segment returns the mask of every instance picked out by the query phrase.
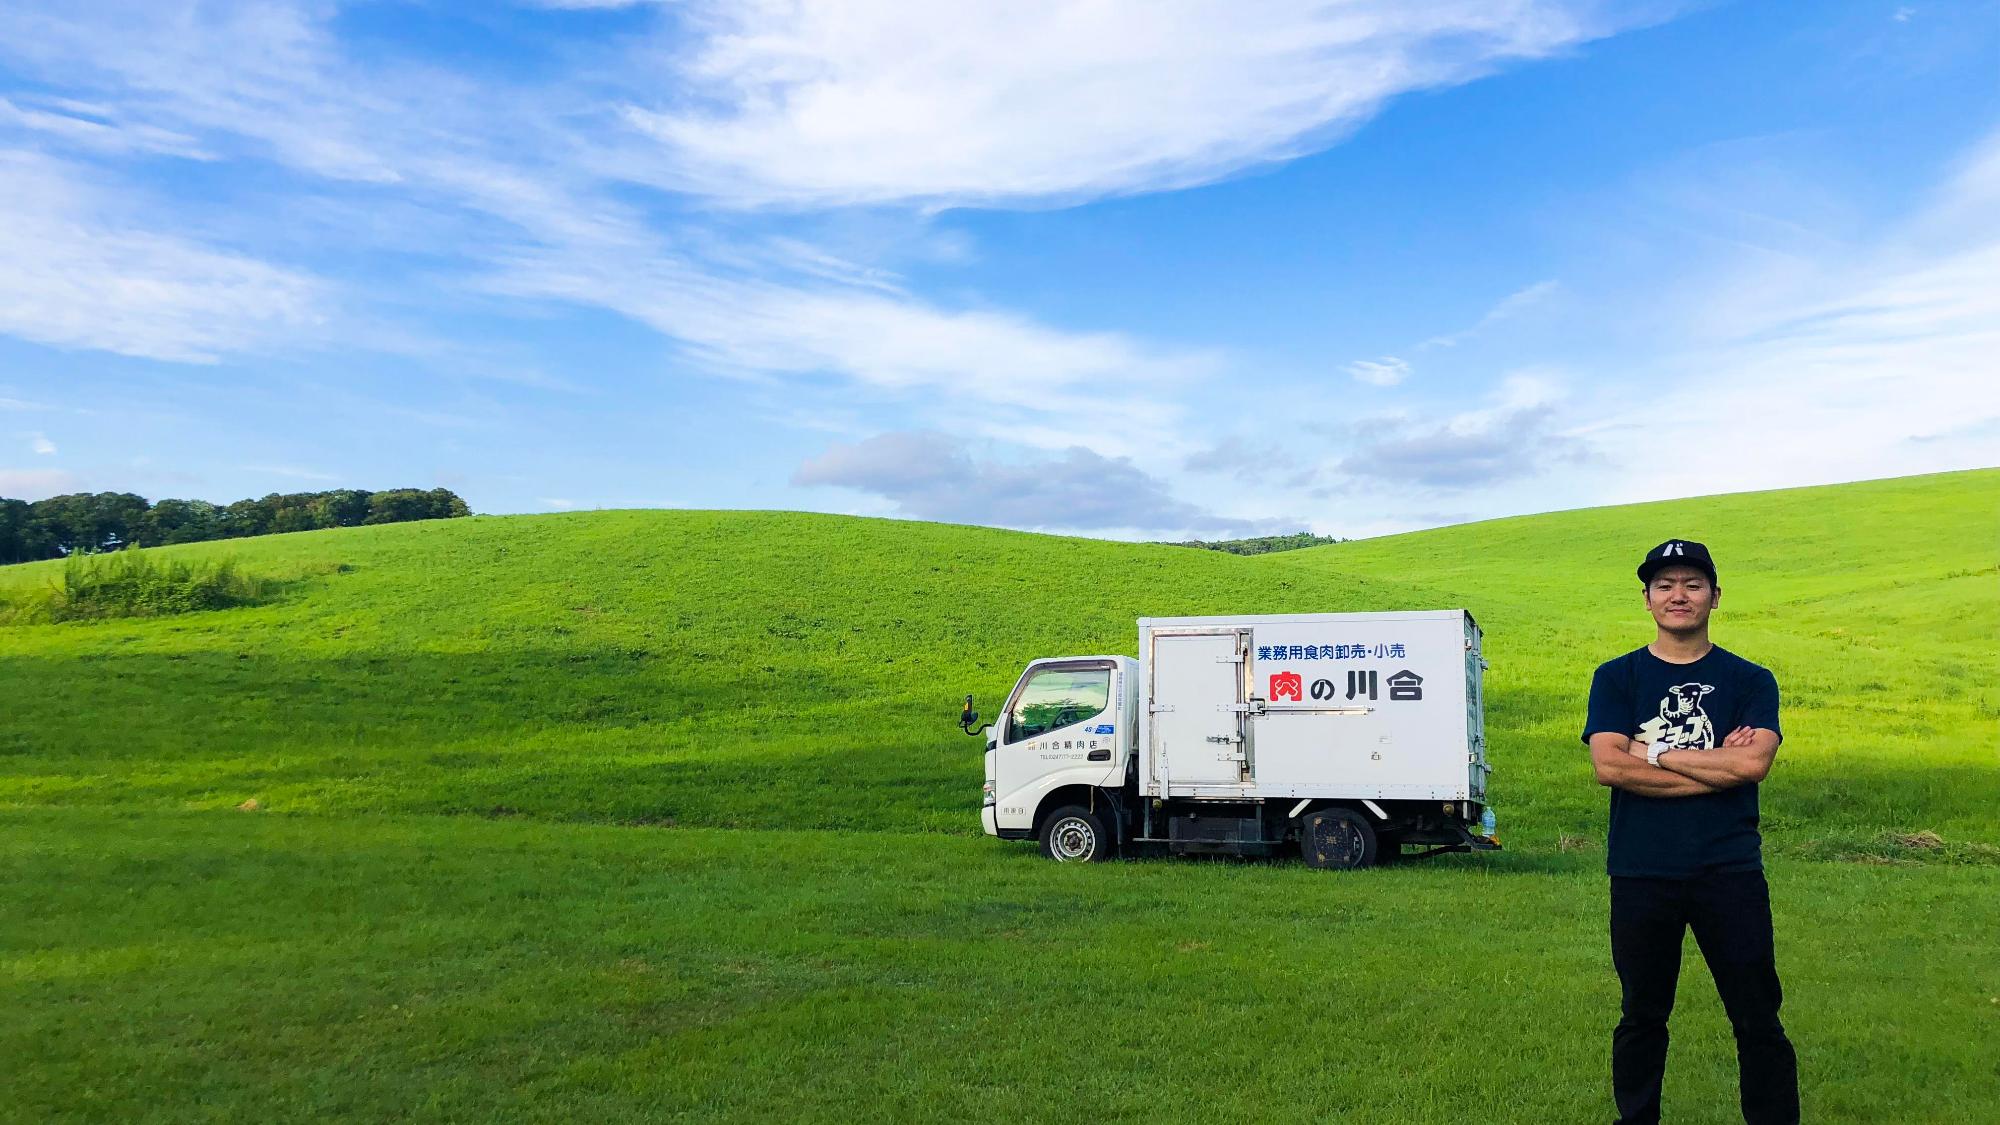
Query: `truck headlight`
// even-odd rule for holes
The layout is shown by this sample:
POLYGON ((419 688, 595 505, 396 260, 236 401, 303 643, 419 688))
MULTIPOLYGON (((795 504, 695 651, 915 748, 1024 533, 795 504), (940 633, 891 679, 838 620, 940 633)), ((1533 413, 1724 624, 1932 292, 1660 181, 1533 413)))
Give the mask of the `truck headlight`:
POLYGON ((994 805, 996 802, 994 781, 987 781, 983 784, 982 791, 982 807, 994 805))

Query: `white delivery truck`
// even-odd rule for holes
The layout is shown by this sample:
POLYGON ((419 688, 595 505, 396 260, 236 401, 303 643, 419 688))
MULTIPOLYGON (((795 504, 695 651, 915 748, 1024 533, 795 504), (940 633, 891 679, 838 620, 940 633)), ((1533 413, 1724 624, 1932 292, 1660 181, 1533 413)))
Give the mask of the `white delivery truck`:
POLYGON ((969 695, 959 725, 972 735, 988 732, 982 824, 989 836, 1038 840, 1044 854, 1059 861, 1100 861, 1120 851, 1263 855, 1296 846, 1311 866, 1355 869, 1395 857, 1407 846, 1417 853, 1495 849, 1483 721, 1481 634, 1469 611, 1429 611, 1154 618, 1138 620, 1138 660, 1118 654, 1034 660, 1023 672, 994 723, 981 727, 969 695))

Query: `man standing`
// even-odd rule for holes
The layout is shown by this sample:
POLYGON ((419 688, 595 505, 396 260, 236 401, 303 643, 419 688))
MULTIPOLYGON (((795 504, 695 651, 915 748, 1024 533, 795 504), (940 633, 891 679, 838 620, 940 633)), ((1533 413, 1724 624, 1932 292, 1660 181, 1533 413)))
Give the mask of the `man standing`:
POLYGON ((1781 742, 1778 689, 1772 672, 1710 643, 1707 622, 1721 594, 1712 558, 1703 543, 1672 539, 1650 551, 1637 569, 1657 632, 1652 643, 1600 665, 1593 678, 1584 733, 1598 782, 1611 788, 1608 857, 1612 954, 1622 989, 1622 1017, 1612 1037, 1613 1093, 1622 1124, 1658 1122, 1672 1011, 1685 929, 1691 928, 1731 1021, 1737 1046, 1742 1114, 1750 1125, 1789 1125, 1800 1120, 1796 1057, 1778 1017, 1782 996, 1775 963, 1768 890, 1762 869, 1757 792, 1781 742))

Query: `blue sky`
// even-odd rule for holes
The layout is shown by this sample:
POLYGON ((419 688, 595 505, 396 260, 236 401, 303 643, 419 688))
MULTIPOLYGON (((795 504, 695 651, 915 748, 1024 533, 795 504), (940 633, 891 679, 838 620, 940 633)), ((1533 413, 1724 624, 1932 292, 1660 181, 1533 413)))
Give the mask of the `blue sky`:
POLYGON ((484 513, 645 506, 812 509, 1144 538, 1299 531, 1358 536, 1529 511, 2000 464, 2000 4, 1147 2, 839 3, 40 3, 0 6, 0 496, 108 489, 219 500, 330 487, 450 486, 484 513))

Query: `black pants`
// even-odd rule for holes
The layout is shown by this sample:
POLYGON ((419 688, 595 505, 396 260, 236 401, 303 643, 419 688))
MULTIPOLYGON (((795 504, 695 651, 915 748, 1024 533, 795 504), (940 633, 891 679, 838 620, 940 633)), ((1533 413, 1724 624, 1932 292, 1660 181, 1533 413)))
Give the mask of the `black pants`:
POLYGON ((1610 930, 1614 963, 1622 986, 1622 1017, 1613 1035, 1612 1066, 1614 1092, 1620 1123, 1654 1123, 1660 1119, 1662 1086, 1669 1040, 1667 1024, 1674 1002, 1685 928, 1691 927, 1732 1025, 1736 1041, 1742 1114, 1749 1125, 1792 1125, 1800 1120, 1796 1056, 1779 1020, 1782 992, 1775 965, 1768 887, 1761 871, 1707 874, 1693 879, 1611 878, 1610 930))

